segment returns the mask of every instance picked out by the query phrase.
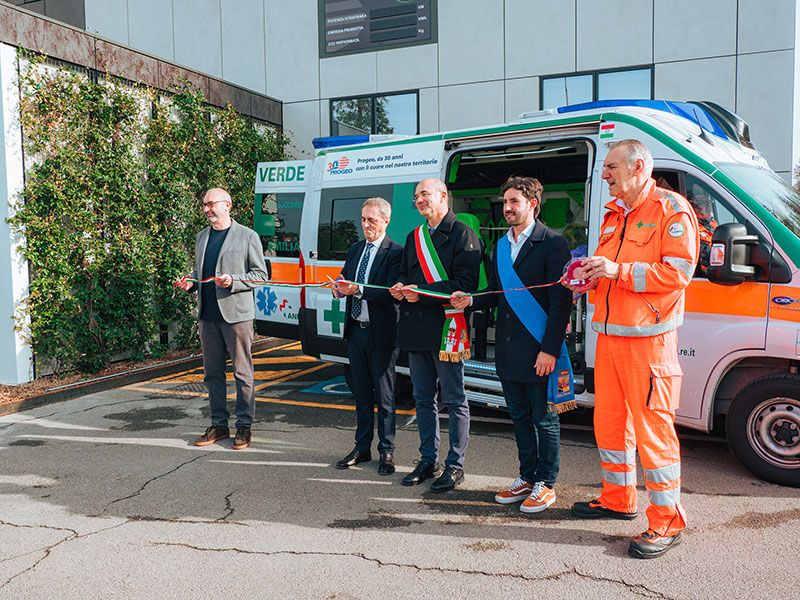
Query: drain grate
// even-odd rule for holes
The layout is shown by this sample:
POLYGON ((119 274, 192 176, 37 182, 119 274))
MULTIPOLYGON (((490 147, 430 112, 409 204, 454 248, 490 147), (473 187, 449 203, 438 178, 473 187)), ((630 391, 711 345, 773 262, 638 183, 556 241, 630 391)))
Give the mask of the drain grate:
POLYGON ((191 383, 183 383, 179 385, 168 388, 171 391, 181 391, 190 392, 205 393, 207 389, 204 383, 189 382, 191 383))

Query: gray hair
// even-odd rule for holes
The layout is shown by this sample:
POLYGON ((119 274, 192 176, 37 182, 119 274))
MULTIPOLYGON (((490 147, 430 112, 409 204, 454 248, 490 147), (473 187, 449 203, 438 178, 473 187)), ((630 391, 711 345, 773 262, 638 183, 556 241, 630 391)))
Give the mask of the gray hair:
POLYGON ((625 139, 608 144, 609 151, 618 148, 622 148, 626 154, 626 161, 630 169, 634 169, 636 160, 642 160, 644 164, 644 170, 648 177, 652 174, 653 166, 653 158, 651 153, 647 147, 640 141, 635 139, 625 139))
POLYGON ((362 209, 369 206, 378 208, 379 212, 386 220, 390 220, 391 216, 391 206, 388 201, 381 197, 372 197, 365 200, 362 205, 362 209))

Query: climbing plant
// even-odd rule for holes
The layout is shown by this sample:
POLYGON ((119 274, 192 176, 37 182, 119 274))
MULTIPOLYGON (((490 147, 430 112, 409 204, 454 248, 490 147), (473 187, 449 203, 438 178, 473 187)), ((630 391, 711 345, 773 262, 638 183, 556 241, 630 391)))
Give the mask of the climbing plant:
POLYGON ((251 225, 254 172, 257 161, 282 159, 287 142, 281 133, 268 129, 260 131, 230 107, 221 109, 208 105, 201 92, 188 86, 172 96, 110 78, 93 79, 75 69, 46 67, 41 57, 25 57, 20 75, 20 116, 27 162, 24 191, 16 204, 11 226, 25 237, 22 252, 29 263, 31 288, 17 316, 39 360, 44 358, 55 371, 74 369, 97 371, 119 355, 137 358, 159 354, 168 348, 183 348, 196 345, 192 295, 175 293, 170 283, 193 268, 195 235, 206 225, 201 208, 201 197, 208 187, 225 186, 234 197, 234 219, 251 225))

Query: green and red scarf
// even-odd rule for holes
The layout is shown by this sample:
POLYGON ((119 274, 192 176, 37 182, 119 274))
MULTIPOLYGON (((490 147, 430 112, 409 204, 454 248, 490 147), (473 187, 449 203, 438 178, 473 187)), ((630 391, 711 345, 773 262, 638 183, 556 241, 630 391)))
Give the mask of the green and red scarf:
MULTIPOLYGON (((445 317, 439 354, 439 360, 449 362, 459 362, 463 359, 469 359, 471 356, 469 338, 465 316, 463 310, 456 309, 448 303, 443 306, 445 317)), ((414 234, 416 254, 427 284, 448 280, 447 274, 442 264, 432 240, 427 224, 423 224, 415 230, 414 234)))

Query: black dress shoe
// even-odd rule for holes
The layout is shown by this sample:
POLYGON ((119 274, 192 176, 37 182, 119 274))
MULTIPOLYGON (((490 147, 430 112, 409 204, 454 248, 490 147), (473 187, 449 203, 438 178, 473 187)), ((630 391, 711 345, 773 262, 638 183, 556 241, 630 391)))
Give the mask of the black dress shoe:
POLYGON ((463 470, 453 467, 447 467, 439 478, 434 481, 430 488, 430 491, 436 493, 441 493, 453 490, 456 486, 460 484, 464 476, 463 470))
POLYGON ((354 450, 336 463, 336 468, 341 469, 347 469, 360 463, 371 461, 371 454, 368 452, 362 452, 356 449, 354 450))
POLYGON ((380 455, 380 461, 378 471, 379 474, 385 476, 393 474, 395 471, 395 465, 393 455, 392 453, 384 453, 380 455))
POLYGON ((405 486, 412 486, 417 485, 430 478, 435 476, 439 468, 438 464, 433 463, 419 462, 413 471, 402 479, 401 484, 405 486))
POLYGON ((576 502, 573 504, 572 511, 573 516, 582 519, 606 519, 629 520, 635 519, 638 513, 636 511, 628 512, 615 511, 602 506, 598 498, 587 502, 576 502))

